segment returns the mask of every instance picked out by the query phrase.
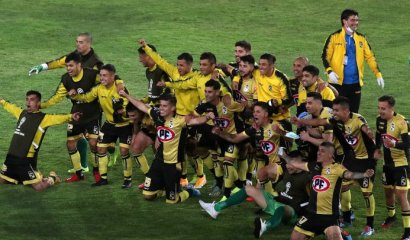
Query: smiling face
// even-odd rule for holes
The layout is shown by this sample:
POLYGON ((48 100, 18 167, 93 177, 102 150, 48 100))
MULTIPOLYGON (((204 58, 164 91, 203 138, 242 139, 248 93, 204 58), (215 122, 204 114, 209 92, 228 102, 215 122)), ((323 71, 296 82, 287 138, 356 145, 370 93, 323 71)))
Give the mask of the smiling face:
POLYGON ((386 101, 379 101, 378 104, 378 112, 381 118, 385 120, 390 120, 394 115, 394 107, 390 106, 388 102, 386 101))
POLYGON ((261 75, 267 76, 271 76, 270 75, 273 70, 273 64, 270 64, 268 60, 266 59, 260 59, 259 62, 259 68, 261 75))
POLYGON ((332 108, 333 110, 333 115, 335 119, 339 121, 346 122, 349 117, 350 112, 349 108, 345 108, 345 107, 339 104, 333 104, 332 108))
POLYGON ((100 75, 101 83, 102 85, 107 87, 108 88, 112 86, 115 80, 115 74, 105 69, 101 69, 100 71, 100 75))
POLYGON ((211 74, 214 70, 215 68, 215 64, 211 64, 211 62, 207 59, 203 59, 201 60, 200 61, 200 70, 201 74, 206 76, 207 75, 211 74))
POLYGON ((66 63, 66 69, 68 74, 72 77, 78 76, 82 69, 81 64, 82 63, 78 63, 73 60, 72 60, 66 63))
POLYGON ((302 73, 302 83, 305 88, 307 88, 311 86, 317 81, 318 77, 319 76, 313 76, 310 72, 304 71, 302 73))
POLYGON ((300 79, 301 79, 302 75, 303 69, 307 64, 306 65, 306 61, 303 61, 299 59, 297 60, 295 60, 293 64, 293 68, 292 68, 294 75, 295 78, 300 79))
POLYGON ((173 115, 176 109, 176 107, 169 102, 171 101, 164 100, 160 100, 159 111, 160 109, 160 116, 165 118, 173 115))
POLYGON ((352 30, 353 32, 357 31, 359 23, 359 17, 356 15, 351 15, 347 20, 343 19, 343 25, 347 32, 349 33, 350 31, 348 29, 352 30))

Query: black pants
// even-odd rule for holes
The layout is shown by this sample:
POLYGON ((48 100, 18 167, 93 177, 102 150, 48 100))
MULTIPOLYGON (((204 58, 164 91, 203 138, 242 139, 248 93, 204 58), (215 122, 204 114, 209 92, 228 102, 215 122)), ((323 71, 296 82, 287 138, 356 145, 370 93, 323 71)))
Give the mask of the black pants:
POLYGON ((343 84, 345 85, 332 84, 336 89, 339 93, 339 96, 343 96, 348 98, 350 103, 350 111, 353 112, 358 113, 360 105, 361 95, 361 87, 359 83, 355 83, 357 84, 343 84))

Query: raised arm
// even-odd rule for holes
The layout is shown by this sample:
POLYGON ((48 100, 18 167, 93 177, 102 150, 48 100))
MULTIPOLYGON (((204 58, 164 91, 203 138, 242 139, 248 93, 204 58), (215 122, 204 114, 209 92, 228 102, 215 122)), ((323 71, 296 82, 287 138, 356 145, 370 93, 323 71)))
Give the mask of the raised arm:
POLYGON ((62 101, 67 95, 67 90, 63 84, 64 83, 60 83, 60 84, 57 90, 53 96, 46 101, 41 103, 41 107, 42 109, 50 107, 62 101))
POLYGON ((147 113, 148 113, 149 109, 143 102, 139 100, 134 98, 127 94, 124 90, 120 90, 119 93, 119 95, 126 98, 127 100, 141 111, 147 113))

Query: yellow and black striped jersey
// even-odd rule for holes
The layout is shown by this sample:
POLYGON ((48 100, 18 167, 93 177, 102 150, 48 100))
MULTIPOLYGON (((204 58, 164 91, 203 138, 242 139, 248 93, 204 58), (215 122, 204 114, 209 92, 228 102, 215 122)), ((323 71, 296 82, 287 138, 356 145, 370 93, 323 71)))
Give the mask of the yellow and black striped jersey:
POLYGON ((201 115, 205 114, 209 112, 213 112, 216 118, 208 121, 208 124, 220 127, 223 131, 232 134, 236 133, 235 120, 234 122, 235 113, 241 112, 244 110, 244 106, 232 100, 229 107, 225 106, 223 102, 219 100, 219 102, 216 106, 208 102, 204 102, 197 106, 194 113, 197 115, 201 115))
POLYGON ((355 113, 351 113, 349 118, 347 122, 343 123, 341 121, 337 121, 333 118, 328 119, 328 122, 333 125, 334 133, 334 137, 338 137, 339 142, 342 146, 341 141, 345 141, 353 150, 356 159, 365 159, 370 158, 366 147, 365 140, 366 137, 362 131, 361 128, 366 125, 367 127, 367 122, 364 117, 359 114, 355 113), (339 130, 337 131, 335 130, 335 126, 339 130), (340 132, 343 136, 339 135, 340 132))
POLYGON ((100 84, 91 89, 92 90, 85 94, 79 94, 73 97, 76 100, 84 102, 90 102, 94 101, 98 99, 99 104, 104 113, 106 121, 118 127, 129 125, 130 121, 127 115, 125 110, 128 103, 128 101, 126 98, 122 97, 118 94, 116 84, 114 84, 108 88, 105 86, 100 84))
POLYGON ((342 181, 346 168, 342 165, 334 162, 323 167, 321 164, 315 162, 306 163, 308 169, 313 175, 311 184, 311 188, 309 200, 309 204, 307 208, 307 211, 313 214, 330 215, 339 216, 339 208, 340 194, 342 183, 342 181))
POLYGON ((276 133, 272 128, 273 125, 277 124, 283 129, 279 123, 274 121, 274 122, 268 124, 258 129, 251 127, 240 133, 239 134, 245 135, 251 139, 251 144, 255 147, 257 152, 263 152, 264 156, 268 159, 270 163, 279 163, 280 159, 278 155, 279 146, 280 142, 280 134, 276 133))
MULTIPOLYGON (((72 120, 71 115, 72 114, 60 115, 45 114, 45 115, 40 124, 33 138, 31 148, 30 146, 27 156, 33 158, 38 151, 41 145, 42 140, 46 131, 48 127, 55 125, 62 124, 68 122, 72 120)), ((18 120, 23 111, 23 109, 19 107, 4 100, 0 100, 0 104, 3 106, 5 110, 13 115, 18 120)), ((18 125, 23 124, 21 119, 18 125)), ((14 146, 9 146, 12 147, 14 146)))
POLYGON ((237 75, 238 76, 235 76, 233 80, 234 82, 238 82, 238 85, 239 91, 233 91, 233 97, 236 101, 240 102, 247 101, 248 103, 248 107, 251 107, 254 102, 254 100, 258 100, 257 91, 257 84, 253 76, 247 79, 243 79, 242 77, 237 75))
POLYGON ((163 160, 163 162, 168 164, 172 164, 184 161, 185 155, 184 151, 186 142, 187 130, 187 124, 184 116, 175 115, 172 119, 166 120, 160 116, 159 109, 155 108, 151 108, 147 111, 152 120, 153 119, 156 127, 157 133, 157 137, 160 142, 160 146, 157 150, 155 157, 159 160, 163 160))
MULTIPOLYGON (((173 90, 176 98, 177 98, 176 109, 177 114, 182 115, 187 115, 192 114, 195 108, 200 102, 198 93, 196 89, 177 89, 177 88, 173 90)), ((196 71, 192 71, 182 76, 179 73, 177 67, 169 63, 164 59, 157 53, 155 52, 147 45, 144 49, 147 55, 151 57, 157 65, 160 68, 168 74, 172 81, 183 81, 191 79, 194 76, 200 73, 196 71)))
MULTIPOLYGON (((210 80, 212 78, 212 74, 204 75, 203 75, 199 73, 198 74, 194 74, 188 79, 182 81, 166 82, 166 87, 177 89, 187 90, 192 89, 196 89, 200 100, 201 101, 205 100, 205 86, 206 82, 210 80)), ((230 94, 231 91, 229 86, 221 76, 219 79, 214 79, 221 83, 221 94, 222 96, 228 94, 230 94)))
POLYGON ((384 158, 384 164, 388 166, 396 167, 403 166, 407 166, 409 158, 409 123, 405 117, 399 114, 395 113, 392 119, 386 120, 379 117, 377 118, 376 123, 377 130, 376 135, 376 144, 378 149, 383 146, 384 158), (384 138, 395 141, 395 147, 388 148, 383 145, 383 139, 384 138))

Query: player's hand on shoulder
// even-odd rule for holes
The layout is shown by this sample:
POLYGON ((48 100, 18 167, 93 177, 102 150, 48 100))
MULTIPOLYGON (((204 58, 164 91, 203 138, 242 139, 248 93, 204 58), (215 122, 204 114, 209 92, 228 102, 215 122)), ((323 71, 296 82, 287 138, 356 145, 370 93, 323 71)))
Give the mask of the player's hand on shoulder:
POLYGON ((161 87, 165 87, 166 85, 164 81, 160 81, 158 82, 157 82, 156 86, 161 87))

